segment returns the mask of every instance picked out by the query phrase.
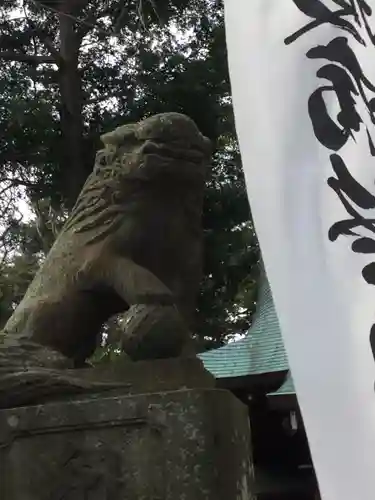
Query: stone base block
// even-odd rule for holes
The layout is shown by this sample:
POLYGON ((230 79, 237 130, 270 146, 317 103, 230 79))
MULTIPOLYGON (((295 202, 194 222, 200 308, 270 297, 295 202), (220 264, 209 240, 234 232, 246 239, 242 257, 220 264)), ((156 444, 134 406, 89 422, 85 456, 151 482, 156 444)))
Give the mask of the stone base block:
POLYGON ((94 398, 57 402, 0 411, 0 500, 252 500, 252 468, 250 452, 249 422, 246 408, 228 391, 200 388, 145 394, 123 395, 98 395, 94 398))

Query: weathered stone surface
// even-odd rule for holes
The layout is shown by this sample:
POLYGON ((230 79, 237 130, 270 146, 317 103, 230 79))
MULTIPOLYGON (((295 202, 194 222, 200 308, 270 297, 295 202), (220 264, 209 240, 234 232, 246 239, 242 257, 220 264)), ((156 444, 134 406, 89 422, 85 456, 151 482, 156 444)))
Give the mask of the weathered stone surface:
POLYGON ((120 356, 117 360, 108 365, 85 369, 57 370, 36 367, 27 365, 23 368, 17 363, 13 372, 10 364, 8 372, 4 372, 0 380, 0 409, 39 404, 49 401, 72 399, 75 395, 79 398, 86 397, 94 397, 99 393, 133 394, 143 392, 156 392, 186 388, 202 388, 215 387, 217 381, 204 367, 202 361, 195 357, 183 357, 160 360, 133 362, 120 356))
POLYGON ((101 381, 85 383, 74 369, 85 367, 85 360, 92 355, 99 341, 102 325, 114 314, 123 313, 121 347, 132 360, 164 359, 192 353, 191 333, 202 268, 202 210, 206 168, 210 160, 211 142, 200 133, 192 119, 178 113, 164 113, 147 118, 136 124, 128 124, 102 136, 104 147, 97 155, 93 172, 87 180, 69 217, 45 260, 16 309, 0 334, 0 407, 19 406, 50 396, 67 395, 104 389, 101 381))
POLYGON ((0 499, 5 500, 228 500, 252 500, 252 471, 249 446, 249 424, 246 408, 229 392, 211 389, 186 389, 184 390, 127 396, 115 396, 48 404, 0 411, 0 499))
MULTIPOLYGON (((47 347, 80 365, 95 351, 102 325, 113 315, 124 312, 122 347, 133 360, 174 357, 188 349, 202 267, 202 210, 206 168, 210 161, 210 141, 201 134, 193 121, 180 113, 164 113, 147 118, 136 124, 128 124, 102 136, 104 149, 98 152, 93 171, 86 182, 69 217, 45 260, 15 311, 4 327, 4 339, 0 350, 6 351, 0 358, 0 369, 9 351, 19 349, 17 356, 29 358, 30 351, 24 347, 33 343, 47 347)), ((46 361, 45 352, 33 351, 38 367, 46 361)), ((56 357, 48 354, 48 367, 56 357)), ((62 358, 57 360, 59 367, 67 361, 62 358)))
POLYGON ((195 357, 183 357, 160 360, 129 362, 123 362, 121 357, 107 365, 101 366, 100 365, 94 368, 77 370, 74 372, 80 374, 80 378, 89 382, 108 383, 119 384, 125 380, 128 384, 126 388, 128 393, 145 393, 176 390, 187 388, 214 388, 216 385, 216 380, 214 376, 204 368, 203 362, 199 358, 195 357))

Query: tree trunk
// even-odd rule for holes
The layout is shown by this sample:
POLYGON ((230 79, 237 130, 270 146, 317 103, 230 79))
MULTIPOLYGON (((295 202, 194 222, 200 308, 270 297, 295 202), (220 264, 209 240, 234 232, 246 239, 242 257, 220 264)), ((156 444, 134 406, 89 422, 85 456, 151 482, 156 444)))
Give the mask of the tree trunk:
POLYGON ((59 82, 61 98, 61 105, 60 112, 62 139, 62 175, 64 191, 69 209, 72 207, 78 195, 87 175, 83 152, 84 148, 83 139, 83 117, 82 110, 83 106, 81 77, 78 68, 78 63, 79 51, 81 40, 74 29, 75 21, 63 13, 59 15, 60 33, 60 55, 59 82))

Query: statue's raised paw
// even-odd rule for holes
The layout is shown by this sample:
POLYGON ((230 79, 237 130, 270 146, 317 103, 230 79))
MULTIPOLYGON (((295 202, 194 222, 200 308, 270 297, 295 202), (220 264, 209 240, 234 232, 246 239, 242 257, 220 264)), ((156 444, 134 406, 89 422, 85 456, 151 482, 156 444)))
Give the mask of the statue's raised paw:
POLYGON ((170 358, 180 356, 185 350, 191 338, 190 332, 180 315, 176 307, 171 305, 143 304, 137 304, 132 306, 123 317, 123 331, 121 344, 124 351, 132 360, 142 360, 160 358, 170 358))

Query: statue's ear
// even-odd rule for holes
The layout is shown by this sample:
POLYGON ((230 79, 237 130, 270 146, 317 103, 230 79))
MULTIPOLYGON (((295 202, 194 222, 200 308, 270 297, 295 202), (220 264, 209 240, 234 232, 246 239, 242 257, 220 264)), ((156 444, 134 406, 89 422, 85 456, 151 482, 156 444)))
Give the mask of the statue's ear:
POLYGON ((128 124, 119 127, 112 131, 101 135, 101 140, 105 146, 115 146, 117 147, 129 143, 135 142, 136 138, 135 134, 136 128, 136 124, 128 124))

